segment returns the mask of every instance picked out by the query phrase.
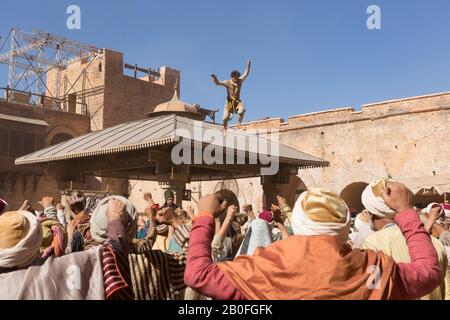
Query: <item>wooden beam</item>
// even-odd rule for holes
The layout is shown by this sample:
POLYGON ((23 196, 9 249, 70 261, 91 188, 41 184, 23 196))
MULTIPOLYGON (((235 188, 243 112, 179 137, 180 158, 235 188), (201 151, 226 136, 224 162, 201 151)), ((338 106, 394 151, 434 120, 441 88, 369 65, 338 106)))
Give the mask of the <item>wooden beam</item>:
MULTIPOLYGON (((124 66, 124 68, 133 70, 136 72, 138 71, 143 73, 148 74, 152 76, 159 77, 157 78, 161 77, 161 74, 159 72, 151 70, 150 68, 146 69, 142 68, 137 66, 137 64, 133 65, 132 65, 125 63, 124 66)), ((136 74, 135 78, 137 76, 136 74)))

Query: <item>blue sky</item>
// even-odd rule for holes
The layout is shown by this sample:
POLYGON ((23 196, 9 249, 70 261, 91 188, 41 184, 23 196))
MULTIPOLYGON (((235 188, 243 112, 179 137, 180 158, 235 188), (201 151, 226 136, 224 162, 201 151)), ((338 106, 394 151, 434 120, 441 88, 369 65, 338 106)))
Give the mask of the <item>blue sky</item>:
MULTIPOLYGON (((246 121, 268 117, 282 117, 340 107, 353 106, 359 109, 361 104, 450 90, 450 0, 347 0, 269 1, 265 0, 227 1, 200 0, 186 1, 165 0, 91 1, 2 1, 0 16, 0 35, 6 36, 13 25, 30 32, 33 28, 41 29, 83 42, 124 52, 126 62, 155 68, 164 65, 180 68, 182 75, 182 100, 212 108, 222 108, 225 95, 225 89, 213 86, 209 75, 214 72, 222 79, 227 78, 232 69, 244 70, 246 59, 252 59, 253 69, 243 89, 242 97, 247 107, 246 121), (66 25, 66 7, 72 4, 80 5, 82 14, 82 30, 67 30, 66 25), (367 8, 371 3, 380 6, 382 15, 382 30, 370 30, 366 28, 367 8)), ((7 68, 0 65, 0 87, 7 84, 7 68)))

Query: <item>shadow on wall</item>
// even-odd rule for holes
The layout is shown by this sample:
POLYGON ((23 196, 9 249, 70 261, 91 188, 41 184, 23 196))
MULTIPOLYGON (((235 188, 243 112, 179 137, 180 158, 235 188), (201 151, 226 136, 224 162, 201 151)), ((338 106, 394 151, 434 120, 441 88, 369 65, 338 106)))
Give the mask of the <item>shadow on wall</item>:
POLYGON ((341 191, 340 196, 346 203, 352 213, 360 213, 363 209, 364 211, 364 207, 361 200, 361 196, 365 188, 367 187, 368 183, 364 182, 355 182, 348 185, 341 191))

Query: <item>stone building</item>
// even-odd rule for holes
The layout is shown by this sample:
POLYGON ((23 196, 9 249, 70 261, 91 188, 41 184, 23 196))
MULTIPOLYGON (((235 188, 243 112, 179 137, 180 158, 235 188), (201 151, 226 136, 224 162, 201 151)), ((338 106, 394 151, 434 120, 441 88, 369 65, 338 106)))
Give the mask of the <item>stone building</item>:
MULTIPOLYGON (((279 118, 247 123, 247 128, 271 128, 279 130, 280 142, 331 162, 328 168, 300 170, 298 179, 293 179, 289 185, 280 185, 280 192, 288 198, 289 202, 293 203, 297 195, 307 187, 316 186, 327 188, 341 195, 353 209, 361 210, 360 196, 367 183, 379 178, 392 178, 405 183, 416 193, 418 206, 431 201, 444 201, 444 192, 450 192, 450 146, 447 139, 450 135, 450 93, 446 92, 363 105, 360 111, 350 108, 335 109, 321 112, 292 116, 286 121, 279 118)), ((257 181, 239 181, 241 194, 252 195, 250 201, 261 207, 261 190, 257 181)))
MULTIPOLYGON (((420 201, 442 200, 442 193, 450 191, 450 175, 449 148, 446 139, 450 132, 448 125, 450 118, 450 93, 441 93, 363 105, 360 110, 345 108, 292 116, 285 120, 276 118, 246 123, 246 129, 271 129, 279 132, 280 142, 330 162, 330 167, 326 168, 303 170, 287 184, 279 184, 277 192, 287 197, 289 203, 293 204, 297 196, 308 187, 319 186, 331 189, 344 197, 352 208, 361 209, 360 194, 368 182, 381 177, 388 177, 407 182, 420 196, 420 201)), ((87 61, 82 59, 73 61, 61 74, 60 96, 65 97, 64 104, 54 111, 51 101, 47 100, 40 106, 29 105, 26 98, 17 94, 15 103, 0 100, 0 172, 0 196, 5 196, 15 206, 25 197, 36 202, 45 192, 58 196, 59 185, 38 168, 12 167, 13 158, 67 139, 129 121, 141 119, 157 105, 170 100, 180 83, 180 71, 163 66, 156 71, 126 64, 122 53, 104 49, 94 59, 87 61)), ((218 181, 194 183, 188 186, 195 199, 224 185, 238 191, 241 203, 252 203, 257 211, 263 208, 263 191, 260 179, 241 179, 234 181, 218 181)), ((149 182, 103 179, 103 181, 90 180, 84 185, 71 186, 78 188, 95 188, 116 193, 128 193, 139 209, 143 209, 142 192, 151 191, 158 202, 163 202, 163 186, 149 182)), ((47 78, 47 96, 55 92, 55 72, 49 71, 47 78)))
POLYGON ((46 80, 46 94, 37 99, 38 104, 30 104, 31 94, 15 92, 13 101, 9 98, 8 89, 4 90, 4 98, 0 98, 0 197, 5 197, 14 209, 26 198, 38 209, 37 202, 44 195, 49 194, 59 199, 59 190, 72 188, 106 190, 116 193, 129 193, 129 181, 114 179, 97 179, 90 177, 84 184, 70 185, 60 185, 42 169, 34 167, 14 166, 14 159, 20 156, 92 131, 100 130, 121 123, 143 118, 145 114, 152 111, 155 106, 170 99, 174 93, 174 88, 180 83, 180 71, 163 66, 157 70, 145 69, 125 64, 122 53, 102 48, 100 53, 90 60, 80 59, 72 61, 60 74, 62 87, 55 88, 56 71, 53 69, 48 72, 46 80), (52 99, 57 89, 63 102, 52 99), (127 68, 134 72, 134 76, 126 75, 127 68), (138 71, 146 76, 138 77, 138 71))
POLYGON ((14 166, 14 161, 17 157, 69 139, 83 134, 90 131, 90 120, 89 116, 49 109, 24 103, 10 102, 0 99, 0 196, 6 198, 13 209, 18 209, 25 198, 30 200, 35 208, 39 208, 36 202, 46 194, 57 196, 58 185, 53 178, 45 174, 44 169, 34 167, 14 166))
MULTIPOLYGON (((290 184, 280 184, 277 191, 286 197, 289 203, 293 205, 298 195, 308 187, 322 187, 330 189, 343 197, 352 209, 362 210, 360 196, 367 183, 379 178, 392 178, 404 182, 416 193, 417 204, 421 205, 433 201, 444 201, 445 192, 450 192, 450 147, 447 141, 450 134, 450 93, 440 93, 408 98, 363 105, 359 112, 353 108, 344 108, 293 116, 286 120, 275 118, 245 123, 246 129, 266 129, 278 131, 280 143, 329 161, 331 166, 325 168, 307 169, 300 170, 298 176, 291 179, 290 184)), ((257 211, 263 208, 263 190, 260 179, 239 179, 235 181, 216 181, 190 184, 189 188, 193 191, 194 198, 212 191, 222 184, 229 185, 238 192, 240 203, 251 203, 257 211)), ((140 207, 144 206, 142 199, 142 191, 152 191, 156 200, 162 202, 162 190, 157 184, 145 182, 133 181, 131 197, 140 207)))

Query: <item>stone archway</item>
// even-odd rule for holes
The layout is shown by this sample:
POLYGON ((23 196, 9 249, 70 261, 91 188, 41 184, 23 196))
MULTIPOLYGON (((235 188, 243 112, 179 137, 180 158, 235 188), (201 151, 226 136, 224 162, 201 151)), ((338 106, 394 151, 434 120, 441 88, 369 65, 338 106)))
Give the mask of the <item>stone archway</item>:
POLYGON ((364 210, 364 207, 361 200, 361 196, 365 188, 367 187, 368 183, 364 182, 355 182, 348 185, 341 191, 340 196, 346 203, 350 210, 352 211, 352 209, 359 213, 363 210, 364 210))
POLYGON ((65 132, 61 132, 55 135, 54 135, 50 142, 50 145, 55 145, 68 140, 72 139, 74 137, 70 134, 65 132))
POLYGON ((66 126, 55 126, 48 132, 46 137, 45 140, 45 147, 47 147, 56 144, 55 142, 60 143, 79 136, 80 134, 70 127, 66 126))

